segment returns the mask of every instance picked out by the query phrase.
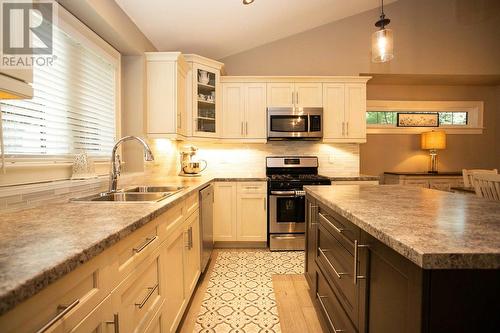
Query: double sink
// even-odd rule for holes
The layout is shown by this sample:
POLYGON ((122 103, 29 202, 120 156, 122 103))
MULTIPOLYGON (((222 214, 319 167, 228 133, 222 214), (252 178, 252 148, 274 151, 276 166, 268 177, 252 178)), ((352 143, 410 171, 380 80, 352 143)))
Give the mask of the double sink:
POLYGON ((166 186, 136 186, 117 191, 118 192, 104 192, 88 196, 72 199, 72 201, 89 202, 157 202, 171 196, 184 189, 185 186, 168 185, 166 186))

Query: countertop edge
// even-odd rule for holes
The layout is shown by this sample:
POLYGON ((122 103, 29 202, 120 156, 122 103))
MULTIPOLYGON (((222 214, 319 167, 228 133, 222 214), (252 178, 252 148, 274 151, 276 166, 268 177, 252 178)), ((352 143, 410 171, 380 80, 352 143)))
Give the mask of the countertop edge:
POLYGON ((500 269, 500 256, 495 253, 420 253, 414 249, 395 239, 364 221, 358 218, 349 211, 338 206, 334 203, 326 200, 322 197, 313 192, 305 188, 306 193, 347 219, 367 233, 418 266, 423 269, 500 269))

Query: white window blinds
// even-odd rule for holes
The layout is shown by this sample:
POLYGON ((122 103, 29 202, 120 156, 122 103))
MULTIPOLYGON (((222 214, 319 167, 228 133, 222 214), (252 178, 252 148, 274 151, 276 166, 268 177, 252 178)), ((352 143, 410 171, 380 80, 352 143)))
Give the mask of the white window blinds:
POLYGON ((53 53, 57 57, 52 66, 36 66, 33 70, 33 78, 34 98, 30 100, 1 100, 4 153, 6 157, 69 156, 76 153, 85 152, 93 156, 109 156, 115 139, 116 79, 116 66, 73 39, 58 28, 54 27, 53 53))

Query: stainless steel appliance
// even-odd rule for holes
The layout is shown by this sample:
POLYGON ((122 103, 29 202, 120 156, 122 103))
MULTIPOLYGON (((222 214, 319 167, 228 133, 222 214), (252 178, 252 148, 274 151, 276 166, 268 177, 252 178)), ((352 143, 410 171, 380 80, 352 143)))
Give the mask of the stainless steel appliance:
POLYGON ((270 107, 267 110, 268 123, 267 121, 268 138, 272 140, 275 139, 318 139, 322 138, 322 120, 323 108, 306 107, 304 108, 282 107, 270 107))
POLYGON ((206 268, 210 258, 213 248, 213 206, 214 198, 213 185, 211 184, 203 188, 200 192, 200 215, 201 223, 200 227, 201 235, 201 272, 204 272, 206 268))
POLYGON ((318 175, 318 161, 317 157, 284 156, 280 157, 266 157, 266 175, 268 176, 269 216, 269 244, 271 250, 304 250, 305 246, 305 193, 302 186, 309 185, 330 185, 331 182, 329 178, 318 175))
POLYGON ((200 176, 201 171, 205 170, 208 164, 206 160, 201 160, 195 161, 194 158, 198 149, 197 147, 193 146, 187 146, 185 151, 180 152, 181 157, 180 160, 180 164, 181 170, 179 176, 200 176), (202 168, 201 165, 203 162, 204 166, 202 168))

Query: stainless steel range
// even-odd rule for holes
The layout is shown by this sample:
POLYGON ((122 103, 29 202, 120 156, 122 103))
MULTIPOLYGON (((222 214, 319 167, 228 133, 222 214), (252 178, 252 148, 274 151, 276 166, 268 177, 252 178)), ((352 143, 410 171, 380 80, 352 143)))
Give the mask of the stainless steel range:
POLYGON ((330 185, 331 182, 329 178, 318 175, 318 157, 284 156, 280 157, 266 157, 266 174, 268 178, 269 226, 269 244, 271 250, 304 250, 305 246, 305 193, 302 186, 309 185, 330 185))

